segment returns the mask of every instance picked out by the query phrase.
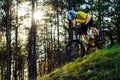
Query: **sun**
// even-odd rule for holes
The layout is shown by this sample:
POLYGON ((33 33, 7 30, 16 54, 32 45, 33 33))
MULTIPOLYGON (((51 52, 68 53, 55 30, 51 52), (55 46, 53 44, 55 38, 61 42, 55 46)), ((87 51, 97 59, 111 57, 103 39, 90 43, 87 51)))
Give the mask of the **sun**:
POLYGON ((44 12, 39 10, 40 11, 36 11, 34 14, 35 21, 36 20, 40 20, 44 18, 44 12))
MULTIPOLYGON (((31 9, 30 11, 30 5, 29 7, 30 2, 24 2, 20 4, 18 8, 18 15, 19 17, 27 15, 32 13, 31 9)), ((34 14, 32 14, 34 15, 34 19, 38 21, 39 20, 43 19, 44 14, 45 12, 40 9, 36 9, 38 10, 35 10, 34 14)), ((31 15, 31 16, 32 16, 32 15, 31 15)))

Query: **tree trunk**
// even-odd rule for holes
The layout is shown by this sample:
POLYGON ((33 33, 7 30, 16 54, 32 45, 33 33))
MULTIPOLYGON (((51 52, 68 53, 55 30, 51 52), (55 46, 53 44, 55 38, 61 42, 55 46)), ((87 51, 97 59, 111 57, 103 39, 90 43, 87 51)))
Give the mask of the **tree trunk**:
POLYGON ((56 2, 56 7, 57 13, 56 11, 57 15, 56 18, 57 16, 57 21, 56 19, 57 23, 56 25, 57 27, 57 38, 58 36, 57 42, 57 46, 58 44, 57 49, 57 66, 58 68, 61 64, 61 59, 59 47, 60 46, 59 35, 59 12, 58 8, 59 4, 58 6, 58 0, 56 0, 57 4, 56 2))
POLYGON ((29 60, 28 65, 29 63, 28 67, 29 65, 29 80, 36 80, 37 78, 37 70, 36 59, 37 61, 36 52, 36 26, 34 17, 35 7, 36 1, 34 0, 32 0, 32 15, 31 28, 30 33, 29 46, 29 55, 28 56, 29 60))
POLYGON ((116 6, 117 15, 116 13, 117 17, 116 25, 117 27, 117 31, 118 41, 120 44, 120 24, 119 26, 120 18, 120 1, 119 0, 116 2, 117 8, 116 6))
POLYGON ((4 76, 3 78, 4 74, 3 76, 4 72, 3 74, 4 69, 2 65, 1 68, 1 80, 4 80, 4 76))
MULTIPOLYGON (((15 46, 15 51, 16 49, 15 55, 15 59, 14 57, 15 63, 15 68, 13 73, 14 75, 14 79, 17 80, 17 60, 18 54, 17 56, 18 52, 18 26, 16 26, 15 29, 15 43, 16 41, 15 46)), ((16 20, 16 24, 18 24, 18 0, 17 1, 17 7, 16 11, 17 9, 16 20)))
MULTIPOLYGON (((68 25, 69 27, 69 40, 72 40, 73 38, 73 34, 71 30, 72 24, 70 20, 68 25)), ((72 1, 68 0, 68 11, 72 9, 71 2, 72 1)))
POLYGON ((6 34, 7 48, 7 80, 11 80, 11 26, 10 22, 11 24, 10 17, 10 1, 8 0, 7 3, 7 9, 8 7, 7 12, 7 19, 6 30, 6 34))

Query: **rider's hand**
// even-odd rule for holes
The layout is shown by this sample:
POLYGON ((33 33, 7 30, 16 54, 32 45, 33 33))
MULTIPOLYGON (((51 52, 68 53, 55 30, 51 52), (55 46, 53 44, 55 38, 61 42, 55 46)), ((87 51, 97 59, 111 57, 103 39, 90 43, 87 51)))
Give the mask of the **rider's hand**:
POLYGON ((84 22, 83 26, 87 26, 86 22, 85 24, 84 22))
POLYGON ((76 25, 76 23, 74 19, 72 22, 73 27, 77 26, 76 25))

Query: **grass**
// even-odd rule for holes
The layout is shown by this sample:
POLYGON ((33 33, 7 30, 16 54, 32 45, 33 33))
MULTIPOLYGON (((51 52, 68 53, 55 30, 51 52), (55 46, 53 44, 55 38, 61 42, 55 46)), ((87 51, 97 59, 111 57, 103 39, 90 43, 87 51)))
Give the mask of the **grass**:
POLYGON ((49 74, 44 76, 45 77, 43 77, 38 80, 120 80, 120 71, 119 73, 120 67, 120 45, 116 45, 110 49, 106 49, 98 50, 93 53, 89 55, 87 55, 80 59, 78 59, 74 62, 71 62, 65 65, 60 68, 57 69, 49 74))

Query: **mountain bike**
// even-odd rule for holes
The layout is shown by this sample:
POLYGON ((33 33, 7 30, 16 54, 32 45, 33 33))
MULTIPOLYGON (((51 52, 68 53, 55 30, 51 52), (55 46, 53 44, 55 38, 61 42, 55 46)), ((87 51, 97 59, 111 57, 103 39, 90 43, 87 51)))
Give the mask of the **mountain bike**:
POLYGON ((112 36, 111 35, 108 31, 107 29, 102 29, 99 31, 99 35, 98 36, 94 35, 94 33, 88 28, 90 27, 86 27, 89 29, 87 29, 87 33, 86 37, 87 35, 87 41, 85 37, 84 31, 85 30, 81 29, 82 25, 78 25, 78 26, 70 28, 70 30, 73 34, 73 40, 71 40, 68 42, 66 47, 67 55, 70 61, 74 61, 75 59, 79 57, 82 58, 85 54, 85 52, 91 48, 95 47, 95 48, 99 49, 106 48, 110 48, 112 46, 113 42, 112 36))

